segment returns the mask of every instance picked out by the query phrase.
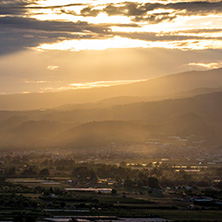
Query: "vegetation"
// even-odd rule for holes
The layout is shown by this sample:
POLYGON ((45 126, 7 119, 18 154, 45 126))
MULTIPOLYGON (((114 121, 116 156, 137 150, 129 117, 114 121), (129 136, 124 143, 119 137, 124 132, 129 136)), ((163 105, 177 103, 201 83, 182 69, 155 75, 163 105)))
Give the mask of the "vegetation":
POLYGON ((16 154, 5 153, 0 160, 5 163, 1 165, 0 196, 0 220, 27 221, 43 220, 47 217, 71 215, 86 215, 129 217, 161 217, 181 221, 185 219, 189 220, 210 221, 222 221, 221 207, 222 193, 222 187, 219 178, 221 178, 221 168, 217 167, 204 169, 197 173, 190 173, 183 170, 176 170, 171 163, 152 162, 145 164, 150 167, 143 167, 139 164, 134 165, 130 165, 123 161, 119 164, 104 164, 106 163, 83 162, 77 158, 74 160, 72 156, 66 157, 64 153, 59 159, 53 153, 49 154, 37 154, 33 153, 16 154), (205 202, 196 202, 195 198, 203 198, 213 198, 209 201, 205 202), (87 192, 80 190, 85 188, 95 189, 87 192), (79 190, 66 189, 68 188, 75 188, 79 190), (103 189, 111 189, 106 191, 104 194, 103 189))

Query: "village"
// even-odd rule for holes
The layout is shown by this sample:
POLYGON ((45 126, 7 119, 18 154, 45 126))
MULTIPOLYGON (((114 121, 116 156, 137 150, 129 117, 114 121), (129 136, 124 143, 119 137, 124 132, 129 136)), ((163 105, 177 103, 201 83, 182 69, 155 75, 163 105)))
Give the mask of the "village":
POLYGON ((145 158, 136 160, 128 157, 124 160, 117 159, 111 163, 107 153, 106 159, 97 156, 84 160, 84 155, 72 153, 45 152, 6 152, 1 154, 0 161, 1 176, 0 187, 0 194, 1 198, 0 205, 0 221, 53 221, 59 222, 76 221, 98 221, 112 221, 116 220, 129 221, 178 221, 186 215, 189 220, 195 218, 197 221, 204 218, 204 221, 217 221, 214 219, 222 218, 222 177, 221 158, 219 155, 208 160, 200 157, 179 159, 178 156, 173 158, 167 158, 165 155, 160 158, 145 158))

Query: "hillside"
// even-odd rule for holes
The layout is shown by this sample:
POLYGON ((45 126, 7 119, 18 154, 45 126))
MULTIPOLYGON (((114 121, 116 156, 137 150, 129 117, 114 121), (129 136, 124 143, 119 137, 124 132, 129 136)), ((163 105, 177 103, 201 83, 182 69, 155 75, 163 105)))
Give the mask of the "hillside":
POLYGON ((0 147, 30 147, 34 148, 53 147, 71 147, 75 148, 86 147, 95 147, 102 146, 114 143, 121 144, 131 144, 144 143, 151 138, 167 138, 171 136, 189 137, 191 135, 198 140, 202 139, 206 140, 211 144, 222 144, 221 136, 222 128, 222 92, 205 94, 187 98, 150 102, 142 102, 103 108, 88 109, 62 110, 53 109, 44 111, 1 111, 1 119, 0 124, 1 128, 0 141, 0 147))
POLYGON ((145 101, 152 101, 178 97, 181 92, 181 97, 187 96, 183 93, 187 91, 187 95, 192 96, 202 93, 194 89, 203 88, 218 90, 222 87, 222 69, 214 69, 216 70, 202 71, 195 71, 169 75, 154 79, 142 82, 125 85, 108 87, 88 89, 71 90, 62 92, 44 93, 19 94, 13 95, 0 95, 0 110, 25 110, 56 107, 67 104, 93 103, 111 98, 120 97, 125 98, 126 102, 122 100, 122 104, 133 102, 138 101, 138 102, 145 101), (134 99, 126 99, 130 97, 134 97, 134 99), (193 93, 188 93, 188 91, 193 91, 193 93), (135 97, 141 97, 136 99, 135 97))

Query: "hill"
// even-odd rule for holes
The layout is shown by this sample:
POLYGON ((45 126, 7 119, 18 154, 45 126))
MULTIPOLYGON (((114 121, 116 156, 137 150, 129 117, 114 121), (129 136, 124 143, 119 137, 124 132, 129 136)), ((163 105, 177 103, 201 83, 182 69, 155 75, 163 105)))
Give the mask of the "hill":
MULTIPOLYGON (((25 110, 45 108, 47 109, 67 104, 94 103, 100 100, 104 100, 115 97, 122 97, 121 103, 123 104, 138 101, 151 101, 160 100, 168 98, 174 98, 178 96, 178 94, 182 93, 181 97, 184 97, 183 92, 194 91, 188 94, 191 96, 199 94, 198 89, 195 93, 194 89, 203 88, 217 90, 222 88, 222 69, 214 69, 216 70, 200 71, 193 71, 169 75, 147 81, 124 85, 108 87, 87 89, 72 90, 60 92, 44 93, 19 94, 13 95, 0 95, 0 110, 25 110), (133 99, 129 99, 129 97, 133 97, 133 99), (124 103, 124 96, 126 101, 124 103)), ((115 102, 116 105, 119 102, 115 102)))
POLYGON ((113 144, 143 144, 153 138, 164 139, 172 136, 185 137, 193 136, 194 140, 206 140, 209 144, 220 145, 222 142, 221 136, 222 128, 222 92, 215 93, 205 94, 187 98, 175 99, 171 99, 162 101, 134 103, 103 108, 64 110, 53 109, 44 111, 1 111, 1 115, 0 125, 3 126, 0 135, 0 147, 24 147, 28 148, 61 147, 77 148, 88 147, 97 147, 113 144))

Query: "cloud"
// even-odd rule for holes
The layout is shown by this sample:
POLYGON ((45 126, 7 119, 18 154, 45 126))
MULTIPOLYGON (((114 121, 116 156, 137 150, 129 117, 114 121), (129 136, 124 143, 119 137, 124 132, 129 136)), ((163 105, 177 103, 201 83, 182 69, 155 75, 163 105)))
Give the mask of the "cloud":
POLYGON ((124 85, 132 83, 147 81, 147 79, 140 79, 136 80, 120 80, 106 81, 102 81, 86 82, 76 83, 72 83, 66 86, 62 86, 57 88, 42 88, 43 92, 52 91, 63 91, 73 89, 71 90, 84 89, 97 88, 106 87, 122 85, 124 85))
POLYGON ((196 34, 209 33, 222 32, 222 28, 218 29, 219 28, 215 28, 207 29, 204 28, 200 29, 193 29, 185 30, 181 30, 180 33, 192 33, 196 34))
POLYGON ((90 24, 86 22, 82 22, 80 21, 75 23, 71 22, 50 21, 42 21, 35 19, 30 18, 12 17, 4 17, 0 19, 0 28, 5 28, 10 29, 14 28, 15 29, 36 30, 47 31, 56 31, 73 32, 92 31, 90 32, 104 33, 110 30, 109 29, 108 27, 102 25, 90 24))
POLYGON ((79 52, 59 51, 48 51, 33 53, 33 51, 29 50, 12 54, 4 57, 0 57, 0 65, 1 69, 0 76, 0 92, 11 93, 18 93, 24 91, 36 92, 42 90, 47 87, 56 90, 57 88, 69 86, 69 84, 76 83, 94 82, 102 80, 114 80, 121 79, 125 80, 130 79, 145 79, 154 78, 158 76, 172 73, 176 73, 188 70, 199 69, 199 66, 188 66, 189 63, 211 63, 221 61, 221 56, 222 50, 216 50, 212 49, 204 50, 191 50, 183 51, 176 49, 168 49, 158 47, 160 48, 152 48, 116 49, 111 49, 104 51, 83 51, 79 52), (45 68, 49 65, 55 65, 59 66, 59 72, 54 73, 45 68), (42 84, 24 83, 25 80, 30 81, 47 81, 47 83, 42 84))
POLYGON ((146 21, 151 23, 154 22, 156 23, 161 22, 165 20, 171 20, 175 19, 178 15, 186 16, 193 15, 204 15, 222 13, 222 2, 205 2, 202 1, 198 2, 180 2, 163 4, 159 3, 147 3, 143 4, 139 3, 131 3, 127 2, 123 5, 119 5, 111 4, 107 5, 103 10, 103 12, 105 12, 109 15, 122 15, 132 17, 133 22, 134 21, 146 21), (155 13, 155 11, 153 11, 158 9, 164 9, 166 10, 170 9, 174 10, 174 13, 168 14, 170 13, 163 14, 155 13), (158 17, 162 15, 162 19, 160 18, 155 18, 158 17))
POLYGON ((140 16, 146 13, 147 10, 146 7, 143 6, 143 4, 136 3, 132 3, 126 2, 125 5, 122 6, 122 3, 121 5, 117 5, 111 4, 107 5, 103 10, 105 12, 109 15, 117 15, 134 16, 140 16))
POLYGON ((63 5, 46 6, 42 6, 38 5, 38 1, 36 0, 0 0, 0 15, 19 15, 30 14, 27 12, 33 13, 33 11, 40 9, 53 9, 60 8, 62 9, 67 7, 80 6, 84 5, 86 4, 78 3, 63 5))
MULTIPOLYGON (((151 13, 153 10, 162 9, 171 9, 175 10, 176 14, 184 15, 206 15, 212 13, 214 14, 222 12, 222 2, 218 2, 198 1, 191 2, 161 3, 149 3, 127 2, 123 2, 115 4, 111 3, 105 4, 103 8, 98 9, 94 6, 81 2, 74 3, 70 4, 58 5, 45 5, 47 6, 37 4, 37 1, 33 0, 28 1, 22 0, 0 0, 0 15, 20 15, 24 14, 28 12, 35 13, 35 10, 56 9, 61 9, 61 13, 72 14, 76 16, 97 16, 100 12, 104 12, 111 16, 114 15, 120 15, 132 17, 137 20, 140 18, 140 20, 144 17, 145 22, 147 19, 147 12, 151 13), (83 5, 87 6, 81 10, 79 15, 71 11, 66 11, 66 9, 71 8, 77 6, 85 6, 83 5)), ((155 12, 151 15, 155 16, 155 12)))
POLYGON ((27 8, 25 8, 31 4, 35 4, 36 1, 35 0, 31 1, 19 0, 0 0, 0 15, 18 15, 25 14, 26 11, 27 13, 27 8))
POLYGON ((5 54, 12 53, 18 51, 25 50, 30 47, 35 47, 42 43, 50 43, 58 41, 60 39, 65 38, 69 38, 74 37, 69 34, 65 33, 60 33, 56 32, 52 33, 46 32, 37 32, 29 30, 16 30, 4 28, 1 28, 0 54, 5 54))
POLYGON ((0 30, 1 34, 0 49, 0 54, 4 54, 26 49, 28 47, 35 47, 43 43, 50 43, 59 41, 66 39, 72 39, 91 38, 95 37, 96 34, 100 36, 107 35, 110 29, 103 25, 89 24, 86 22, 79 22, 75 23, 71 22, 47 21, 41 21, 34 19, 30 18, 12 17, 2 17, 0 20, 0 30), (76 32, 78 34, 72 34, 76 32))
POLYGON ((177 16, 176 15, 172 15, 169 13, 156 13, 156 14, 144 16, 136 16, 133 20, 133 21, 138 22, 143 22, 145 21, 149 23, 150 24, 156 24, 160 23, 164 21, 168 21, 168 22, 173 20, 177 18, 177 16))
MULTIPOLYGON (((149 41, 175 41, 194 40, 222 40, 222 36, 215 36, 217 37, 201 35, 199 36, 194 34, 205 33, 205 31, 195 30, 197 31, 192 32, 192 30, 182 30, 179 32, 165 32, 161 33, 149 32, 130 32, 132 33, 126 32, 115 32, 115 35, 122 36, 120 37, 125 37, 129 38, 134 39, 149 41)), ((218 30, 213 31, 212 29, 212 32, 217 32, 220 30, 218 30)))
POLYGON ((222 66, 222 62, 220 61, 221 62, 217 62, 203 63, 199 62, 201 63, 190 63, 187 65, 194 67, 200 67, 206 69, 214 69, 221 68, 222 66))
POLYGON ((96 17, 100 12, 100 10, 93 9, 89 7, 87 7, 81 10, 81 15, 86 16, 91 16, 96 17))
POLYGON ((147 81, 147 79, 141 79, 137 80, 121 80, 105 81, 100 81, 90 82, 76 83, 72 83, 68 85, 71 86, 72 89, 89 88, 102 87, 106 87, 118 85, 123 85, 132 83, 139 82, 147 81))
POLYGON ((47 66, 48 71, 49 70, 53 70, 51 71, 56 70, 59 68, 58 66, 54 66, 50 65, 51 66, 47 66))
POLYGON ((47 83, 47 81, 41 80, 33 81, 35 80, 25 80, 24 83, 31 84, 42 84, 47 83))
POLYGON ((103 50, 113 48, 111 49, 118 48, 139 48, 137 47, 143 48, 147 48, 147 42, 142 40, 131 39, 127 38, 123 38, 115 36, 116 37, 101 39, 91 39, 71 40, 67 40, 52 44, 44 44, 40 45, 37 49, 40 51, 45 50, 59 50, 64 51, 64 50, 68 51, 72 51, 93 50, 103 50))
POLYGON ((205 1, 205 2, 201 1, 197 1, 195 2, 180 2, 164 4, 158 3, 147 3, 143 4, 135 3, 125 3, 125 5, 121 7, 116 7, 112 5, 107 6, 107 7, 103 10, 109 14, 110 14, 110 12, 113 14, 122 14, 130 16, 140 16, 157 9, 173 9, 179 11, 187 11, 184 13, 194 14, 217 13, 222 12, 222 2, 209 2, 205 1), (108 10, 111 8, 113 10, 108 10))
MULTIPOLYGON (((161 35, 147 31, 143 31, 139 33, 133 30, 133 28, 143 27, 144 23, 151 25, 163 23, 172 24, 179 16, 204 15, 222 13, 222 2, 181 2, 151 3, 129 2, 105 3, 99 2, 98 4, 94 1, 90 3, 79 1, 72 4, 45 5, 39 5, 37 0, 0 0, 0 33, 0 55, 14 52, 28 48, 38 47, 40 45, 50 43, 57 43, 64 40, 70 40, 87 39, 100 40, 109 39, 117 36, 146 41, 173 41, 196 40, 221 40, 220 35, 216 36, 203 35, 199 36, 196 34, 213 33, 220 32, 220 27, 209 29, 205 29, 205 33, 202 29, 188 30, 179 30, 180 33, 162 32, 161 35), (112 16, 122 16, 129 19, 129 24, 114 24, 120 28, 125 27, 132 28, 131 32, 125 33, 121 32, 112 32, 113 23, 106 23, 101 20, 97 22, 105 24, 95 24, 88 22, 80 21, 82 20, 95 19, 103 13, 112 16), (57 16, 64 15, 69 16, 70 21, 66 20, 49 20, 41 21, 28 16, 44 13, 50 9, 52 13, 57 13, 57 16), (71 22, 72 18, 79 18, 79 22, 71 22), (74 7, 78 7, 79 13, 73 10, 74 7)), ((180 47, 187 43, 176 44, 180 47)))
POLYGON ((189 14, 196 15, 203 15, 213 13, 213 14, 220 13, 222 12, 222 2, 212 2, 204 1, 206 2, 201 1, 199 1, 194 2, 183 2, 171 3, 164 5, 166 6, 161 8, 164 8, 173 9, 181 11, 186 10, 186 11, 185 15, 189 14))

